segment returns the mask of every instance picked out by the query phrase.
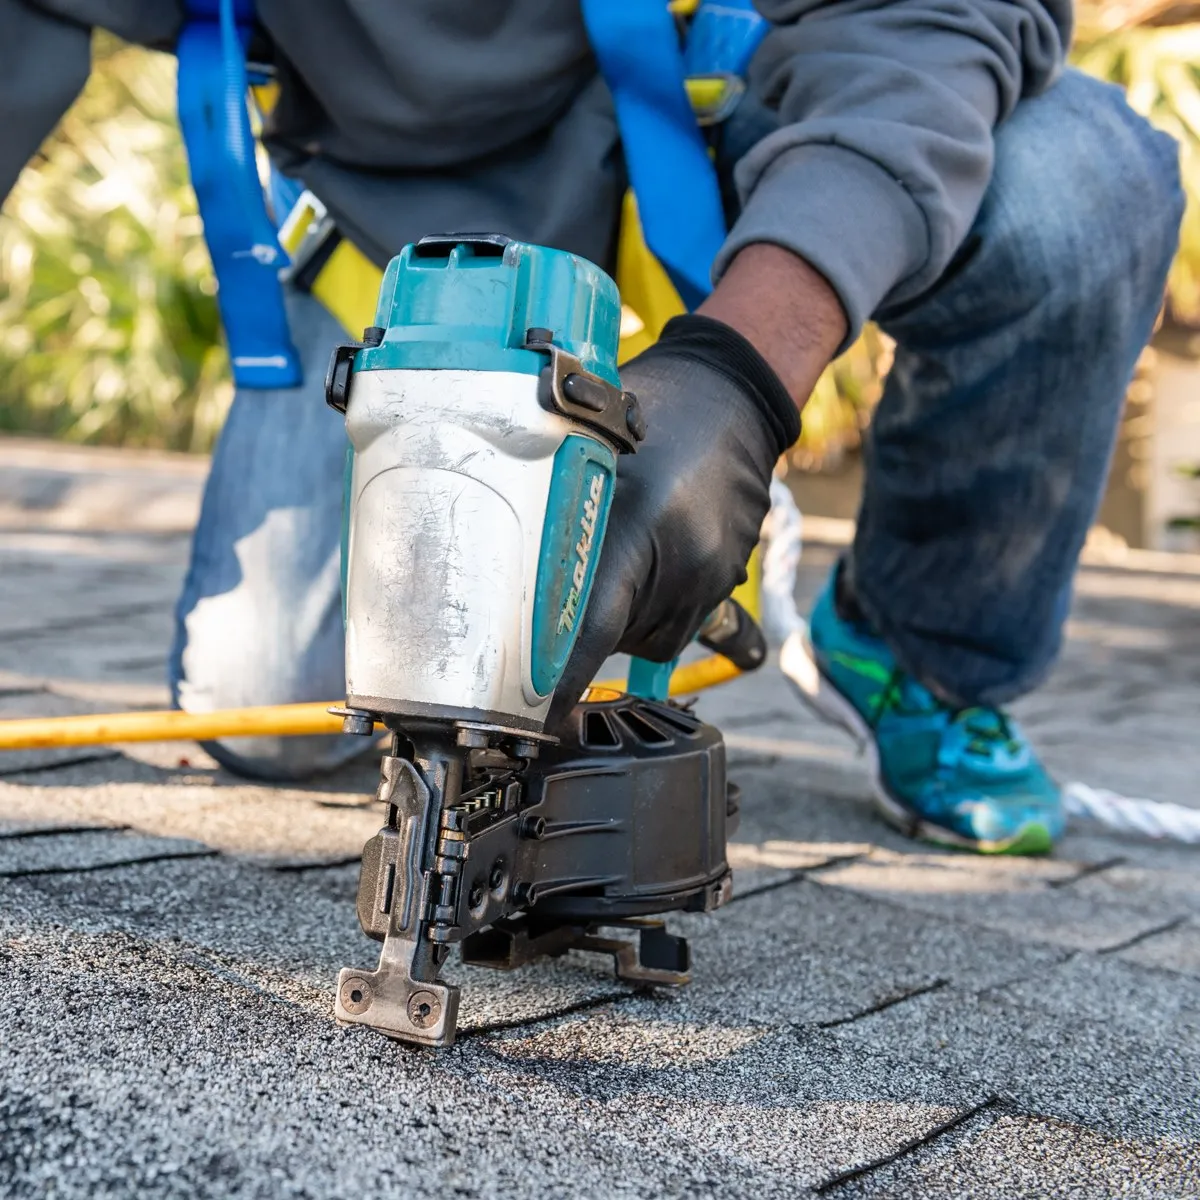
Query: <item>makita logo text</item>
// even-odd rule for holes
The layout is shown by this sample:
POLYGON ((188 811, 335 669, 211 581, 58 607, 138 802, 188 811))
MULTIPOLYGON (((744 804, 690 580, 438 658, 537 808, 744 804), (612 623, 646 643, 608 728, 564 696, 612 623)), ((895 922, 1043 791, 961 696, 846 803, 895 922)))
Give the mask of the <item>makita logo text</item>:
POLYGON ((596 525, 607 478, 601 473, 597 473, 592 479, 588 497, 584 503, 580 527, 581 535, 575 547, 575 561, 571 581, 572 585, 562 609, 558 624, 558 633, 573 632, 578 615, 591 556, 596 525))

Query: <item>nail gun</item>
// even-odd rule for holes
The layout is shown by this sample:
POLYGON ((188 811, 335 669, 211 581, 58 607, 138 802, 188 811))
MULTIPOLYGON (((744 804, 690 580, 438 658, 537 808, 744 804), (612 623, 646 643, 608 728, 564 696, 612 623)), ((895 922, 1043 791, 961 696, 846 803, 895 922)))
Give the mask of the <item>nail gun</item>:
POLYGON ((362 930, 383 945, 376 970, 342 969, 334 1002, 339 1023, 366 1025, 408 1042, 445 1046, 455 1037, 460 989, 439 976, 454 944, 465 962, 506 969, 575 948, 610 953, 620 978, 647 985, 685 983, 690 971, 689 947, 652 917, 671 911, 709 911, 731 894, 725 841, 737 817, 737 790, 727 783, 722 736, 682 707, 594 687, 555 737, 546 731, 547 712, 581 624, 604 538, 619 453, 634 453, 646 434, 637 398, 621 388, 616 366, 621 303, 606 273, 576 256, 491 235, 452 235, 411 244, 386 268, 374 327, 334 352, 326 384, 327 402, 344 415, 351 448, 345 499, 344 581, 347 701, 341 712, 347 732, 370 734, 379 721, 392 733, 377 793, 387 820, 364 849, 356 906, 362 930))

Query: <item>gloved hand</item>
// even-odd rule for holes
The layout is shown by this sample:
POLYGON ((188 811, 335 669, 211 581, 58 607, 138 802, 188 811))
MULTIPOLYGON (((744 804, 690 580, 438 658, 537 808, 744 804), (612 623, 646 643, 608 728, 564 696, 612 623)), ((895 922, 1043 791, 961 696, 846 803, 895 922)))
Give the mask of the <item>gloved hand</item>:
POLYGON ((768 363, 739 332, 712 318, 690 314, 670 320, 657 343, 621 369, 622 386, 638 394, 648 433, 636 452, 619 458, 613 504, 584 621, 550 713, 551 730, 565 717, 609 654, 619 651, 658 661, 673 659, 682 651, 710 611, 746 578, 746 567, 769 507, 769 484, 777 458, 800 436, 797 407, 768 363))

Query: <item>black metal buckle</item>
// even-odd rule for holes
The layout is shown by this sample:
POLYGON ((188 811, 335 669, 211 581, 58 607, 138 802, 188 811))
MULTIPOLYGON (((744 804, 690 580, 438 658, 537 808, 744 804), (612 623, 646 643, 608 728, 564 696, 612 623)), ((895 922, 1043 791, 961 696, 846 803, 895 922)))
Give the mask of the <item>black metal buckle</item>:
POLYGON ((553 410, 598 432, 621 452, 634 453, 646 434, 646 426, 636 394, 616 387, 584 368, 579 359, 553 342, 553 330, 532 327, 526 333, 524 348, 547 354, 551 361, 541 374, 543 403, 553 410))
POLYGON ((325 395, 327 406, 344 415, 347 410, 355 356, 360 349, 380 345, 387 330, 381 327, 371 326, 364 329, 363 341, 337 344, 334 348, 325 381, 325 395))

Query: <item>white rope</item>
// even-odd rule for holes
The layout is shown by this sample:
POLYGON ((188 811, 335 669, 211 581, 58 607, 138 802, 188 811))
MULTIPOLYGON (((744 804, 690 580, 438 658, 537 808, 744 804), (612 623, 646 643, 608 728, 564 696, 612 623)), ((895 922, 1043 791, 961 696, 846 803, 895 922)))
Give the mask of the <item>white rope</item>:
POLYGON ((766 636, 773 642, 784 643, 792 633, 804 630, 806 623, 797 610, 794 599, 795 583, 802 550, 802 516, 787 486, 779 479, 773 477, 770 487, 771 506, 762 528, 764 547, 762 555, 761 622, 766 636))
POLYGON ((1077 780, 1066 785, 1063 795, 1066 812, 1071 816, 1089 818, 1114 830, 1138 834, 1150 838, 1170 840, 1200 845, 1200 810, 1147 799, 1126 797, 1105 789, 1094 788, 1077 780))
MULTIPOLYGON (((802 550, 802 516, 788 488, 781 480, 773 479, 770 488, 771 508, 763 525, 762 582, 762 625, 770 641, 783 645, 779 663, 785 675, 793 678, 801 659, 809 667, 808 655, 792 654, 806 625, 794 602, 796 576, 802 550)), ((1200 845, 1200 809, 1138 798, 1130 798, 1076 781, 1067 784, 1063 791, 1064 808, 1069 816, 1090 819, 1116 831, 1200 845)))

